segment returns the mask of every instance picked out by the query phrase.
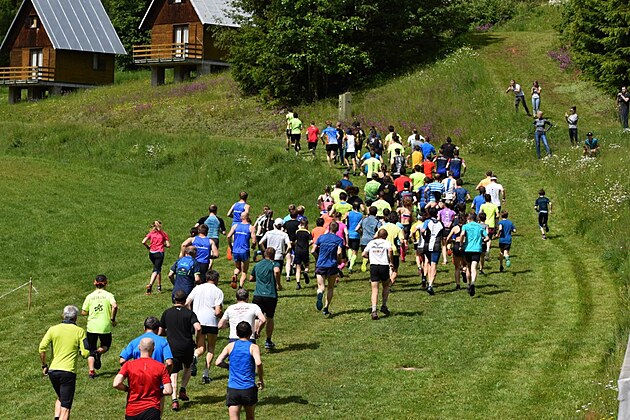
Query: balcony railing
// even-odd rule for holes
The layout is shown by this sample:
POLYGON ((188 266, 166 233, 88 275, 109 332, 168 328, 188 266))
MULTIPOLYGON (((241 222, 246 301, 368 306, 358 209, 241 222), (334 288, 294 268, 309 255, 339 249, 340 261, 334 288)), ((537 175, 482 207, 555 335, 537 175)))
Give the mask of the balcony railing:
POLYGON ((138 64, 159 63, 164 63, 191 60, 201 60, 203 57, 203 47, 201 44, 181 43, 173 43, 171 44, 163 44, 137 45, 133 47, 133 53, 134 63, 138 64))
POLYGON ((55 73, 55 69, 50 67, 32 66, 27 66, 23 67, 4 67, 0 68, 0 84, 16 84, 37 83, 41 81, 54 81, 55 73))

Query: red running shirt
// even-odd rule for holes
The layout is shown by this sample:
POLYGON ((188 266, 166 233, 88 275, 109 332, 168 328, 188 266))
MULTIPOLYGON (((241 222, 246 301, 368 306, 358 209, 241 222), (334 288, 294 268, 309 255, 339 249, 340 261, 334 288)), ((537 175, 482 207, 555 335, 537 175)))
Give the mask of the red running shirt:
POLYGON ((125 412, 126 416, 135 416, 150 408, 160 409, 160 401, 163 395, 162 385, 171 383, 170 376, 165 365, 150 358, 144 358, 128 361, 122 367, 119 373, 128 379, 129 390, 127 400, 127 404, 125 412))

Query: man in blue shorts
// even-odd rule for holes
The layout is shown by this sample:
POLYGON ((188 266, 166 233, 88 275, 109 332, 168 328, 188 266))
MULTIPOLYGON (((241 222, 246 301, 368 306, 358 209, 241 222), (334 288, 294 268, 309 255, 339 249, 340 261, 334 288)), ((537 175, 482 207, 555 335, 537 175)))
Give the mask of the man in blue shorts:
POLYGON ((475 284, 477 276, 477 266, 479 263, 483 249, 483 243, 487 242, 489 238, 484 228, 480 224, 476 222, 476 214, 472 212, 468 214, 467 220, 468 222, 462 227, 461 240, 464 245, 464 255, 466 263, 466 275, 469 280, 468 291, 472 298, 475 294, 475 284))
POLYGON ((333 298, 334 292, 335 282, 340 272, 338 268, 341 258, 343 241, 336 233, 339 227, 337 222, 332 221, 329 226, 329 233, 322 234, 313 245, 311 252, 314 253, 318 252, 318 258, 316 264, 316 272, 318 287, 316 306, 317 310, 321 310, 325 316, 330 316, 329 306, 333 298), (324 291, 327 283, 327 294, 325 304, 323 302, 324 291))

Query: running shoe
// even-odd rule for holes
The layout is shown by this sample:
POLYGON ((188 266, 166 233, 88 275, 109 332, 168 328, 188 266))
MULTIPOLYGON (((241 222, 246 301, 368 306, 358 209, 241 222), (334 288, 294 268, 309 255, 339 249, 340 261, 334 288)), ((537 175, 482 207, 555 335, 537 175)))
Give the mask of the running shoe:
POLYGON ((506 257, 506 267, 508 267, 508 269, 511 265, 511 261, 509 257, 506 257))
POLYGON ((425 277, 422 278, 421 287, 422 289, 426 289, 427 287, 427 281, 425 277))
POLYGON ((151 295, 152 291, 152 287, 151 285, 147 285, 146 287, 146 291, 145 294, 147 295, 151 295))
POLYGON ((288 274, 286 277, 286 282, 290 282, 290 277, 288 274))
POLYGON ((547 238, 545 234, 543 234, 542 237, 543 240, 546 240, 547 238))
POLYGON ((322 310, 322 314, 325 316, 331 316, 331 312, 328 309, 328 307, 326 307, 322 310))
POLYGON ((545 225, 545 231, 548 232, 549 232, 549 228, 548 225, 545 225))
POLYGON ((469 295, 472 297, 475 296, 475 285, 472 283, 471 283, 468 288, 469 295))
POLYGON ((172 405, 171 407, 173 411, 178 411, 180 410, 180 406, 178 401, 177 400, 173 400, 172 405))
POLYGON ((160 292, 162 292, 162 286, 160 285, 157 286, 157 291, 160 292))
POLYGON ((275 343, 269 340, 268 339, 265 343, 265 349, 270 350, 268 349, 273 349, 275 347, 275 343))
POLYGON ((296 290, 301 290, 302 288, 300 284, 301 283, 297 283, 296 288, 296 290))
MULTIPOLYGON (((197 356, 194 356, 193 359, 191 366, 191 376, 193 376, 193 377, 197 375, 197 356)), ((186 401, 185 399, 184 401, 186 401)))
POLYGON ((321 311, 323 307, 323 292, 318 292, 317 294, 316 309, 319 311, 321 311))
POLYGON ((101 358, 101 353, 96 352, 94 355, 94 366, 95 370, 97 370, 101 369, 102 365, 101 358))
POLYGON ((461 288, 461 287, 458 283, 455 288, 455 290, 460 290, 461 288))
POLYGON ((207 376, 202 376, 201 383, 202 385, 209 384, 212 382, 212 379, 207 376))
POLYGON ((96 375, 96 372, 93 370, 89 370, 89 379, 95 379, 96 375))
POLYGON ((308 273, 309 272, 305 272, 303 273, 305 284, 309 284, 310 283, 310 279, 308 273))
POLYGON ((501 272, 505 271, 504 270, 504 269, 503 265, 500 265, 499 270, 501 272))
POLYGON ((485 273, 483 269, 481 269, 480 268, 479 273, 485 275, 485 273))
POLYGON ((376 311, 372 311, 374 312, 371 312, 371 319, 373 320, 377 320, 379 319, 378 314, 376 311))
POLYGON ((189 401, 189 397, 187 394, 185 389, 181 388, 180 388, 178 396, 178 399, 184 401, 189 401))
POLYGON ((238 285, 236 275, 233 275, 231 279, 231 281, 230 285, 232 289, 236 289, 238 285))
POLYGON ((382 305, 380 309, 380 312, 387 316, 389 316, 391 313, 387 307, 388 306, 382 305))
POLYGON ((367 267, 368 260, 367 259, 363 259, 361 267, 361 271, 366 273, 367 267))
POLYGON ((432 296, 436 294, 435 293, 434 290, 432 286, 428 286, 427 289, 428 294, 432 296))

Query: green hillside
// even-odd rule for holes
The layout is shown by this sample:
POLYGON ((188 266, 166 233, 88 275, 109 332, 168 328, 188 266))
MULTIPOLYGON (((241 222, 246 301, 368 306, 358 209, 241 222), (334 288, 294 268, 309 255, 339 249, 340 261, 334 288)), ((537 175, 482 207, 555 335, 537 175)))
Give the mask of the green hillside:
MULTIPOLYGON (((260 418, 608 418, 616 414, 616 382, 628 334, 628 205, 630 183, 624 173, 629 134, 621 134, 612 99, 581 79, 575 70, 564 71, 547 54, 560 46, 554 31, 531 22, 557 19, 555 10, 542 7, 496 31, 472 35, 466 45, 439 62, 353 96, 354 115, 366 125, 394 125, 406 136, 414 126, 440 141, 451 134, 470 168, 465 180, 470 191, 488 169, 494 170, 507 190, 507 208, 517 228, 511 269, 499 274, 495 248, 486 275, 478 278, 478 294, 473 300, 464 292, 455 292, 452 266, 439 266, 435 297, 421 291, 414 263, 404 263, 389 304, 393 315, 372 323, 369 316, 369 288, 366 273, 353 274, 338 285, 329 320, 315 310, 314 284, 298 292, 289 284, 281 294, 276 317, 276 351, 263 354, 267 382, 256 411, 260 418), (527 88, 535 78, 542 84, 542 110, 558 125, 548 133, 555 157, 541 161, 536 160, 531 120, 522 112, 514 114, 513 97, 503 92, 512 77, 527 88), (573 104, 579 109, 581 138, 590 129, 604 145, 598 160, 581 160, 581 151, 570 147, 563 114, 573 104), (543 186, 554 203, 549 240, 541 241, 532 204, 543 186)), ((2 298, 0 361, 9 375, 1 387, 5 403, 0 405, 0 416, 8 418, 50 418, 54 399, 48 379, 41 377, 36 347, 47 328, 57 322, 64 304, 80 305, 92 288, 92 277, 104 271, 121 308, 112 351, 105 355, 100 377, 89 382, 85 364, 80 364, 73 418, 122 418, 125 396, 111 388, 120 349, 141 332, 144 316, 158 315, 170 305, 170 291, 146 297, 143 293, 151 268, 141 241, 151 220, 161 219, 174 244, 179 244, 212 201, 224 215, 241 190, 248 190, 256 215, 265 203, 284 217, 288 203, 305 204, 310 221, 314 219, 316 198, 325 184, 339 179, 339 170, 327 166, 322 149, 315 160, 285 152, 282 135, 284 110, 269 109, 249 98, 242 98, 228 73, 206 76, 189 83, 151 88, 148 72, 122 76, 117 85, 16 106, 0 105, 0 213, 4 215, 0 253, 0 295, 22 284, 32 275, 37 290, 32 311, 27 312, 25 288, 2 298)), ((166 412, 164 418, 225 418, 226 372, 212 369, 213 384, 203 386, 194 377, 188 389, 191 400, 180 413, 166 412)), ((298 109, 303 121, 322 121, 336 116, 336 101, 331 99, 298 109)), ((235 302, 228 284, 232 266, 223 257, 217 261, 227 305, 235 302)), ((164 266, 173 263, 177 251, 169 250, 164 266)), ((227 343, 226 334, 220 333, 218 351, 227 343)))

